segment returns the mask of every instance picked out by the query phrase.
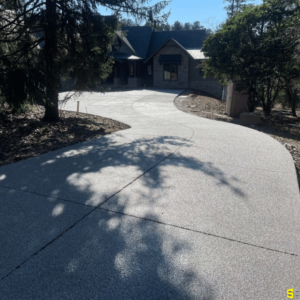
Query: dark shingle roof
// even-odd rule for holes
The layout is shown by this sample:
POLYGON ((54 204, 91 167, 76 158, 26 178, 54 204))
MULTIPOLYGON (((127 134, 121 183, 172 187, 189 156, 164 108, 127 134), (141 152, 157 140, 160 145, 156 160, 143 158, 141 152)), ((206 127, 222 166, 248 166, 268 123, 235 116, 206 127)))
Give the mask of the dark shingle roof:
POLYGON ((114 52, 110 54, 110 55, 114 57, 115 60, 122 62, 125 60, 140 60, 143 58, 137 57, 137 56, 126 53, 118 52, 114 52))
POLYGON ((130 43, 139 57, 146 58, 152 34, 153 31, 152 31, 151 27, 147 26, 135 26, 131 27, 122 27, 122 31, 127 31, 126 36, 127 39, 130 43))
MULTIPOLYGON (((193 30, 171 31, 159 31, 155 32, 148 26, 133 26, 131 27, 122 27, 122 31, 126 31, 126 39, 124 36, 123 40, 133 48, 135 53, 140 57, 145 59, 149 59, 151 57, 162 47, 164 43, 170 39, 173 39, 182 46, 185 50, 199 50, 202 48, 203 42, 206 36, 206 30, 193 30)), ((200 55, 198 51, 195 55, 193 52, 189 51, 189 54, 196 59, 200 55)))
POLYGON ((127 46, 135 53, 135 51, 133 47, 130 43, 126 37, 127 36, 122 35, 122 31, 118 31, 116 32, 119 38, 124 41, 127 46))
POLYGON ((148 58, 155 54, 155 52, 159 50, 159 49, 168 39, 172 38, 176 41, 187 50, 196 49, 201 49, 203 44, 203 42, 206 36, 206 31, 204 30, 184 30, 180 31, 163 31, 153 32, 148 51, 147 55, 147 59, 148 58))

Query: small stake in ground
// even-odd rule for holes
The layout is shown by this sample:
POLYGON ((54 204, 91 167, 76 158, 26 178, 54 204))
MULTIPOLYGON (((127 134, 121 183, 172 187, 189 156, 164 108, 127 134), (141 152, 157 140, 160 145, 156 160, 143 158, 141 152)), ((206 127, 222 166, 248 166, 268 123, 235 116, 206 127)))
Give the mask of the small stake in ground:
POLYGON ((77 115, 79 112, 79 101, 77 101, 77 115))

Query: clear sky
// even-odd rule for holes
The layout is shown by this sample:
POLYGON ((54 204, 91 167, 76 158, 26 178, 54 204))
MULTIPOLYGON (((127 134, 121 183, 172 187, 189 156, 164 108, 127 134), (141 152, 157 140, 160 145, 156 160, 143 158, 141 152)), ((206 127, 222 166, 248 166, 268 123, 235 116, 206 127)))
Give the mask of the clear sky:
MULTIPOLYGON (((219 23, 225 20, 227 15, 224 9, 225 3, 224 5, 223 0, 173 0, 166 10, 171 10, 171 14, 168 20, 171 25, 177 20, 183 23, 188 22, 200 21, 200 23, 209 28, 210 23, 214 24, 219 23)), ((260 0, 254 0, 250 3, 260 4, 264 1, 260 0)), ((109 14, 109 12, 101 9, 100 12, 104 14, 109 14)), ((148 4, 152 5, 155 4, 158 0, 154 0, 148 4)))

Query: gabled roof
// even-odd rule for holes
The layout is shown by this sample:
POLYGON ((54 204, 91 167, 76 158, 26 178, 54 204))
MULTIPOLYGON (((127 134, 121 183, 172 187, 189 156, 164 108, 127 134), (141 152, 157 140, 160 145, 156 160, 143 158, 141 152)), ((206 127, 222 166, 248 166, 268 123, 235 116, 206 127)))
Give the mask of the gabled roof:
POLYGON ((127 45, 133 52, 137 58, 135 59, 144 59, 147 61, 162 47, 170 40, 174 41, 177 45, 187 52, 193 59, 203 59, 205 58, 201 50, 203 42, 206 37, 206 30, 193 30, 171 31, 159 31, 157 32, 153 31, 151 27, 147 26, 134 26, 130 27, 122 27, 122 31, 126 32, 124 36, 120 30, 117 34, 127 45))
POLYGON ((151 38, 153 31, 151 27, 147 26, 133 26, 131 27, 122 27, 122 31, 127 31, 126 36, 127 39, 134 49, 136 54, 140 57, 144 58, 144 60, 147 56, 147 54, 151 38))
POLYGON ((153 32, 148 51, 147 55, 147 59, 151 58, 168 40, 173 40, 180 46, 190 54, 193 58, 198 59, 202 58, 200 53, 203 43, 206 36, 206 30, 182 30, 180 31, 163 31, 153 32))
POLYGON ((170 41, 172 41, 185 51, 187 51, 182 45, 172 38, 169 38, 166 40, 154 51, 153 52, 151 55, 147 57, 146 62, 153 56, 166 44, 170 41))
POLYGON ((118 31, 116 32, 118 37, 122 40, 123 40, 126 45, 135 53, 136 53, 136 52, 130 43, 127 38, 123 33, 122 35, 122 31, 118 31))

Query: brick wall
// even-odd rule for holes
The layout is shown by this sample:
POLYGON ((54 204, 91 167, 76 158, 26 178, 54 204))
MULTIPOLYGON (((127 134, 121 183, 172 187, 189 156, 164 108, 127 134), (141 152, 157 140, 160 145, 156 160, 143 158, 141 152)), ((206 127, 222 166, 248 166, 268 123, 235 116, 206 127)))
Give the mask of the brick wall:
POLYGON ((182 49, 173 41, 169 41, 164 47, 159 50, 156 54, 153 59, 153 83, 154 87, 165 88, 188 88, 189 66, 188 54, 182 49), (167 54, 181 54, 182 58, 181 65, 178 65, 178 81, 163 81, 163 64, 159 64, 159 56, 167 54))
POLYGON ((141 78, 137 77, 128 77, 128 87, 131 88, 137 88, 137 87, 141 86, 141 78))

